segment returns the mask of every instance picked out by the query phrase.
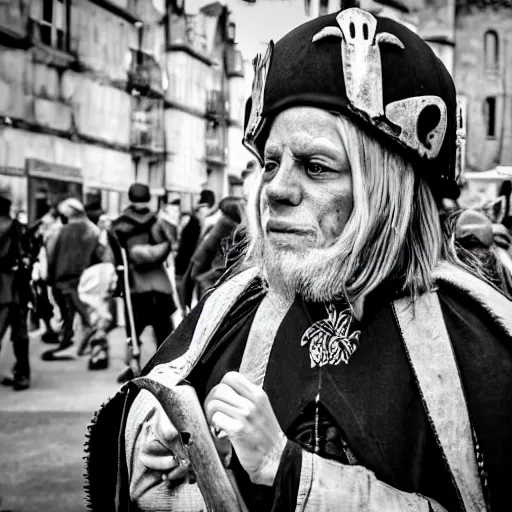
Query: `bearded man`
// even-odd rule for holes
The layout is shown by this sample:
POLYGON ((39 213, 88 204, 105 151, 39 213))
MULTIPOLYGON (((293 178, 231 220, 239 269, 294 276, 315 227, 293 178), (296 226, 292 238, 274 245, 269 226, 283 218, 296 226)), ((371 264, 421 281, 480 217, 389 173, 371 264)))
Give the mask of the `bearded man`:
POLYGON ((442 235, 437 205, 443 197, 457 197, 458 132, 456 98, 452 78, 424 41, 399 23, 352 8, 308 22, 294 30, 255 61, 255 79, 247 110, 244 142, 263 164, 255 196, 249 199, 249 244, 242 263, 201 301, 147 365, 144 378, 123 389, 99 413, 90 430, 88 465, 89 501, 93 510, 199 511, 212 506, 201 466, 194 466, 199 486, 192 482, 174 441, 192 436, 189 453, 193 453, 195 432, 179 432, 147 385, 151 381, 163 389, 176 389, 186 379, 194 388, 219 446, 221 457, 234 476, 239 505, 218 510, 394 511, 478 511, 507 509, 512 471, 512 304, 496 287, 479 279, 471 269, 442 260, 442 235))

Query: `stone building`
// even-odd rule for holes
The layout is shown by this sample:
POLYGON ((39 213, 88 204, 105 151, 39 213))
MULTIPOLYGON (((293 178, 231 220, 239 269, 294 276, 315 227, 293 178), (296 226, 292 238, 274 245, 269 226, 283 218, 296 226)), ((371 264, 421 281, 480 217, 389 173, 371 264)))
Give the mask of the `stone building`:
POLYGON ((168 14, 168 43, 166 51, 166 70, 169 80, 165 114, 166 136, 168 159, 166 170, 167 190, 181 195, 182 208, 189 210, 192 205, 195 194, 203 187, 213 190, 218 198, 229 194, 229 175, 239 176, 246 159, 245 151, 241 143, 243 131, 244 95, 244 69, 242 56, 236 45, 236 24, 227 7, 216 1, 191 12, 174 5, 168 14))
POLYGON ((466 128, 466 148, 465 167, 467 171, 484 171, 500 166, 512 166, 512 4, 511 0, 481 2, 474 0, 426 0, 424 6, 419 12, 419 32, 431 45, 453 75, 461 105, 466 128))
POLYGON ((512 0, 490 0, 483 2, 472 0, 424 0, 423 4, 417 5, 418 31, 429 43, 451 72, 456 85, 466 137, 464 161, 465 182, 460 201, 463 206, 477 206, 495 198, 500 185, 507 177, 497 171, 512 166, 512 0))
MULTIPOLYGON (((242 140, 243 68, 234 37, 235 26, 226 8, 217 3, 207 7, 198 15, 187 16, 180 1, 142 0, 1 0, 0 5, 0 181, 10 183, 14 198, 13 209, 27 211, 31 220, 39 217, 47 207, 70 195, 86 200, 92 195, 101 194, 103 208, 115 216, 126 204, 128 186, 135 180, 150 185, 155 204, 178 194, 188 206, 203 187, 209 186, 220 196, 227 192, 227 175, 237 151, 229 151, 230 140, 242 140)), ((237 166, 244 167, 245 156, 237 166)))
POLYGON ((0 3, 0 150, 0 179, 10 181, 14 196, 14 210, 27 210, 31 220, 40 216, 48 206, 69 195, 85 198, 88 192, 99 189, 104 196, 107 208, 117 210, 125 200, 127 186, 135 178, 131 150, 131 125, 132 97, 126 89, 126 55, 130 48, 137 48, 136 18, 130 11, 117 4, 104 2, 71 2, 67 0, 13 0, 0 3))
POLYGON ((467 100, 467 136, 466 167, 468 171, 485 171, 499 166, 512 165, 512 2, 497 2, 489 4, 482 4, 472 0, 460 0, 456 7, 455 32, 455 52, 454 77, 458 93, 467 100))

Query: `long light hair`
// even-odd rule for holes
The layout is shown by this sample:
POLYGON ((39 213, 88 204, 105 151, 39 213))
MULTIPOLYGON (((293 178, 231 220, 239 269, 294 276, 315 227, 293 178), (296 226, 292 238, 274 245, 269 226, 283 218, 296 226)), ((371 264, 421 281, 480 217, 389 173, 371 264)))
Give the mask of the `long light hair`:
MULTIPOLYGON (((394 152, 384 146, 341 115, 333 114, 346 149, 352 172, 353 200, 353 209, 347 222, 336 242, 329 247, 310 250, 313 254, 292 277, 294 290, 307 300, 318 301, 329 301, 343 297, 352 308, 356 317, 362 318, 365 298, 382 283, 389 279, 396 280, 414 297, 432 287, 432 272, 439 260, 441 247, 441 230, 436 202, 425 180, 416 174, 411 164, 394 152)), ((265 243, 261 220, 261 193, 263 184, 260 175, 259 182, 248 199, 248 232, 250 239, 245 255, 245 265, 259 265, 265 274, 265 243)))

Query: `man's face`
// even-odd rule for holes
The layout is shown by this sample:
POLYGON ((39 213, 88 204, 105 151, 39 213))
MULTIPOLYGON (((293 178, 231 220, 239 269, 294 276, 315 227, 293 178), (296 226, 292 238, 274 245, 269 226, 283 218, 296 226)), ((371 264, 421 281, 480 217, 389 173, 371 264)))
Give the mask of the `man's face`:
POLYGON ((261 196, 262 227, 265 245, 277 257, 276 251, 296 254, 307 253, 309 249, 321 249, 331 246, 340 235, 351 213, 353 205, 351 170, 341 133, 337 125, 335 116, 323 110, 311 107, 293 107, 279 114, 272 125, 265 147, 265 163, 261 196))

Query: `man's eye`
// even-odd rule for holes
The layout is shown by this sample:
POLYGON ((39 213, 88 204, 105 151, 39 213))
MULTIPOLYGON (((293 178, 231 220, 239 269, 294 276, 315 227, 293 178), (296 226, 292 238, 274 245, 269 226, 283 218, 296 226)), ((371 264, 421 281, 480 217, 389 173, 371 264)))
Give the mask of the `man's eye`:
POLYGON ((276 162, 265 162, 263 167, 263 171, 266 172, 271 172, 277 169, 278 166, 276 162))
POLYGON ((308 163, 306 167, 308 173, 312 176, 318 176, 324 173, 329 172, 330 169, 327 168, 322 165, 315 163, 308 163))

